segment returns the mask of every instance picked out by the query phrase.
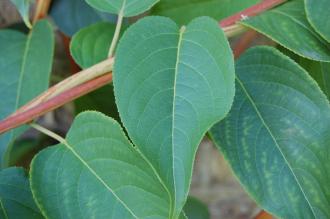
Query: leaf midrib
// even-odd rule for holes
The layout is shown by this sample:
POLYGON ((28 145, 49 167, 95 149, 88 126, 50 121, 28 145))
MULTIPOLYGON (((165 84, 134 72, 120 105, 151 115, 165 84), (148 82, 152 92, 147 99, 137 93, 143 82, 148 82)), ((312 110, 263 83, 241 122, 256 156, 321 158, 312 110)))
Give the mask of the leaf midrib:
MULTIPOLYGON (((13 110, 16 111, 14 110, 18 109, 20 100, 21 99, 21 95, 22 83, 24 76, 25 67, 29 49, 33 34, 33 30, 31 30, 26 40, 25 46, 24 47, 24 51, 22 59, 22 65, 20 70, 18 83, 16 96, 16 100, 15 105, 13 110)), ((9 146, 12 142, 14 138, 14 132, 13 130, 9 132, 9 139, 8 144, 9 146)), ((10 152, 11 151, 7 152, 10 153, 10 152)))
POLYGON ((30 45, 32 38, 33 34, 33 30, 32 29, 27 38, 27 40, 24 49, 23 57, 22 58, 22 64, 21 69, 19 75, 18 88, 16 98, 15 108, 16 110, 19 106, 19 101, 21 97, 22 81, 23 81, 26 64, 26 62, 30 45))
POLYGON ((272 132, 270 128, 266 123, 261 113, 254 102, 253 98, 252 97, 249 93, 245 87, 243 83, 238 77, 236 74, 236 80, 246 95, 253 108, 254 108, 261 122, 266 129, 269 134, 274 142, 278 150, 288 166, 290 171, 294 178, 307 203, 315 219, 317 219, 316 215, 311 204, 307 198, 307 197, 299 182, 297 177, 293 171, 293 170, 290 164, 280 147, 280 146, 272 132))
POLYGON ((179 66, 180 58, 181 47, 183 39, 183 35, 185 31, 185 26, 182 26, 182 28, 180 30, 179 38, 178 43, 178 47, 176 61, 174 77, 173 91, 172 116, 171 144, 172 148, 172 171, 174 190, 173 210, 173 212, 171 212, 171 217, 172 219, 175 214, 176 210, 176 186, 175 181, 176 183, 175 174, 175 169, 174 142, 174 138, 175 118, 175 114, 176 90, 177 82, 178 70, 179 66))

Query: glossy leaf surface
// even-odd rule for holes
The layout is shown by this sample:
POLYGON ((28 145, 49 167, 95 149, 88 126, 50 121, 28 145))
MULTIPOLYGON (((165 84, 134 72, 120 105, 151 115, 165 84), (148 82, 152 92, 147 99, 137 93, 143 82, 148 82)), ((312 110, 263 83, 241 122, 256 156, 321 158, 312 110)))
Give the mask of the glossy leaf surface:
POLYGON ((42 219, 43 217, 40 212, 33 199, 29 184, 28 174, 21 168, 8 168, 0 171, 0 218, 7 219, 42 219))
POLYGON ((122 12, 123 10, 123 15, 126 17, 130 17, 138 15, 148 10, 155 4, 160 0, 87 0, 85 1, 93 7, 101 11, 115 14, 119 14, 121 10, 122 12))
POLYGON ((266 12, 258 16, 250 18, 241 23, 252 28, 269 37, 273 40, 301 56, 314 60, 330 62, 330 44, 327 42, 320 36, 316 33, 309 23, 306 17, 303 1, 299 0, 293 0, 276 8, 266 12))
MULTIPOLYGON (((0 119, 3 119, 12 113, 21 106, 29 101, 38 95, 48 87, 50 73, 51 71, 54 48, 54 40, 53 31, 50 25, 47 21, 43 20, 38 22, 27 36, 19 32, 11 30, 0 30, 0 67, 1 71, 0 80, 0 119)), ((4 157, 9 155, 11 149, 7 150, 7 148, 12 142, 22 131, 22 129, 16 129, 0 136, 0 157, 1 162, 0 166, 6 166, 9 159, 4 157)))
POLYGON ((248 50, 237 62, 236 94, 232 110, 226 118, 212 128, 210 134, 225 156, 244 187, 262 208, 281 218, 290 219, 294 218, 307 219, 325 219, 330 217, 330 190, 329 186, 330 168, 329 158, 330 144, 330 107, 328 101, 315 82, 303 69, 290 59, 274 49, 266 47, 261 47, 248 50))

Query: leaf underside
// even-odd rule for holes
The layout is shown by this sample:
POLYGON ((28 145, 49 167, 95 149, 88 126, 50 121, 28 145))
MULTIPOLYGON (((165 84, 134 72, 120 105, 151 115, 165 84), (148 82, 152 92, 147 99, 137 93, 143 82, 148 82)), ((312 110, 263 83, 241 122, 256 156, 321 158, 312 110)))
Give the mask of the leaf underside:
POLYGON ((32 164, 31 177, 31 185, 38 204, 48 218, 185 218, 182 209, 187 197, 192 173, 192 165, 197 147, 202 137, 210 126, 224 117, 232 104, 234 92, 234 76, 233 57, 228 43, 217 22, 208 18, 196 19, 180 32, 176 24, 167 18, 157 17, 149 17, 141 20, 129 28, 122 38, 117 50, 114 77, 115 95, 122 121, 127 129, 130 138, 135 146, 131 145, 118 123, 108 117, 96 112, 85 112, 77 116, 66 138, 66 143, 45 149, 35 157, 32 164))
POLYGON ((264 209, 281 218, 290 219, 325 219, 330 218, 330 189, 329 185, 330 171, 330 137, 329 133, 330 127, 330 107, 328 101, 315 82, 303 69, 287 57, 274 49, 266 47, 262 47, 249 50, 238 60, 236 70, 236 94, 232 110, 224 120, 213 127, 210 132, 211 136, 225 156, 242 184, 251 195, 264 209))

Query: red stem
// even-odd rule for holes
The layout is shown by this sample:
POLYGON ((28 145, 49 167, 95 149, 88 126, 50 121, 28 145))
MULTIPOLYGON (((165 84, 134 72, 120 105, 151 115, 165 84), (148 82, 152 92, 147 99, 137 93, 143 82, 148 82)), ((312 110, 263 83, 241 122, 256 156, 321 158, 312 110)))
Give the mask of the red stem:
MULTIPOLYGON (((99 88, 112 81, 112 74, 107 74, 100 77, 91 80, 85 83, 68 90, 59 95, 54 97, 47 101, 43 102, 32 108, 15 114, 14 116, 8 117, 0 122, 0 134, 24 124, 28 123, 32 121, 40 116, 57 108, 81 96, 99 88)), ((239 13, 229 17, 225 19, 220 22, 221 27, 226 27, 236 23, 241 20, 243 15, 248 16, 253 16, 262 12, 278 5, 286 1, 287 0, 265 0, 260 3, 253 6, 239 13)))
POLYGON ((254 16, 281 4, 288 0, 263 0, 263 1, 248 8, 242 11, 224 19, 221 21, 220 22, 220 26, 223 27, 227 27, 233 25, 237 22, 245 18, 246 17, 250 17, 254 16))
POLYGON ((57 96, 34 107, 28 110, 11 117, 6 118, 5 120, 1 121, 0 126, 1 133, 5 132, 9 130, 32 121, 36 118, 61 106, 88 93, 101 87, 107 84, 112 81, 112 75, 113 74, 109 73, 75 87, 57 96))

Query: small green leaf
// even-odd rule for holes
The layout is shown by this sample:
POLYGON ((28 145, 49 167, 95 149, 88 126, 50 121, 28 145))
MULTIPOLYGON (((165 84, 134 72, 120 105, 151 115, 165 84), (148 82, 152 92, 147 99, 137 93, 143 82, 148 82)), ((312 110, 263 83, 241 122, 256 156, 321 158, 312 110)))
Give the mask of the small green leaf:
POLYGON ((209 16, 217 20, 220 20, 242 10, 243 10, 261 1, 259 0, 199 0, 162 0, 152 8, 151 13, 155 15, 159 15, 169 17, 175 21, 179 24, 183 25, 189 23, 193 19, 200 16, 209 16))
POLYGON ((208 209, 206 205, 197 199, 193 197, 189 196, 183 210, 188 219, 210 219, 210 215, 208 209))
POLYGON ((54 20, 54 21, 61 31, 65 33, 66 35, 71 36, 73 35, 82 28, 98 22, 103 21, 115 22, 116 20, 115 16, 107 13, 103 13, 93 8, 89 5, 83 0, 53 0, 52 5, 50 9, 50 15, 54 20))
POLYGON ((78 65, 82 68, 87 68, 97 63, 106 59, 108 55, 108 51, 115 31, 116 25, 109 23, 101 22, 84 28, 74 35, 71 42, 70 47, 71 54, 74 59, 78 65))
POLYGON ((7 219, 41 219, 43 218, 33 199, 29 184, 29 180, 27 174, 23 169, 19 168, 8 168, 0 171, 0 218, 7 219))
POLYGON ((124 17, 130 17, 138 15, 148 10, 155 4, 160 0, 84 0, 93 7, 101 11, 115 14, 119 14, 123 9, 123 13, 124 17))
POLYGON ((250 18, 242 22, 242 24, 252 28, 261 33, 269 37, 278 43, 301 56, 305 57, 312 60, 330 62, 330 44, 315 32, 308 22, 305 14, 303 1, 299 0, 292 0, 285 4, 255 17, 250 18))
POLYGON ((29 18, 29 13, 30 5, 32 1, 33 0, 11 0, 11 1, 16 7, 23 19, 23 20, 27 27, 32 28, 32 25, 29 18))
POLYGON ((226 119, 214 126, 210 132, 211 136, 223 153, 241 182, 246 189, 261 207, 280 218, 289 219, 296 218, 305 219, 323 219, 330 218, 330 189, 329 185, 330 171, 329 155, 330 149, 330 104, 315 82, 304 70, 289 58, 272 48, 261 47, 248 50, 238 61, 236 68, 236 94, 233 107, 226 119))
POLYGON ((307 17, 309 21, 316 31, 325 39, 329 42, 330 42, 330 27, 329 16, 330 0, 305 0, 305 6, 307 17))
MULTIPOLYGON (((29 101, 38 95, 48 87, 54 50, 54 37, 52 28, 46 20, 42 20, 35 24, 29 35, 25 35, 19 32, 11 30, 0 30, 0 67, 1 71, 0 84, 0 119, 3 119, 12 113, 21 106, 29 101)), ((10 153, 10 147, 8 148, 12 143, 15 138, 25 130, 25 128, 19 128, 4 134, 0 136, 0 167, 8 165, 9 158, 7 157, 10 153)))
POLYGON ((77 116, 63 144, 43 150, 32 162, 31 181, 34 196, 48 218, 158 218, 169 219, 186 218, 182 212, 190 185, 193 162, 197 147, 205 133, 213 124, 223 118, 229 110, 234 97, 234 74, 233 57, 227 40, 217 22, 208 18, 196 19, 180 31, 177 25, 167 18, 157 17, 149 17, 141 20, 129 28, 122 38, 118 48, 114 73, 116 98, 123 121, 134 145, 126 138, 118 123, 102 114, 94 112, 86 112, 77 116))

